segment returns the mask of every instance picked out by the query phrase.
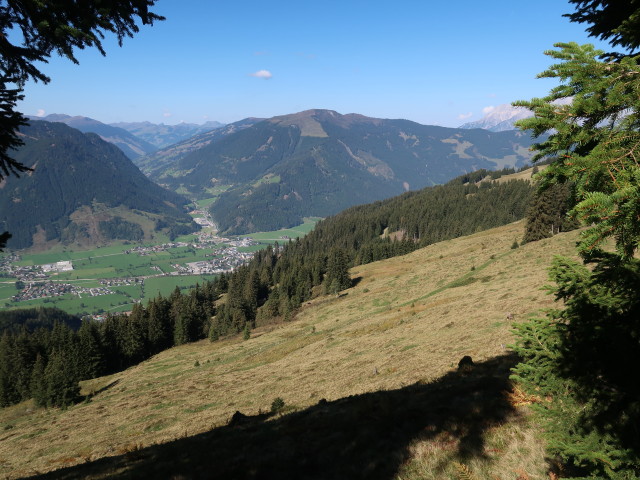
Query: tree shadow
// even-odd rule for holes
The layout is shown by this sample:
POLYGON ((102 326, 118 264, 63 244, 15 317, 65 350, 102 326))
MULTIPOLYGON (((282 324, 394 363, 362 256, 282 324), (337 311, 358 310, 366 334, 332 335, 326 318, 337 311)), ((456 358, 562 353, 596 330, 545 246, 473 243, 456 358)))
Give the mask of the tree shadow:
POLYGON ((509 373, 516 360, 515 355, 506 355, 476 364, 471 368, 449 373, 427 385, 419 383, 395 390, 373 392, 329 401, 322 399, 314 406, 267 420, 272 415, 242 416, 241 421, 235 421, 201 434, 59 470, 32 478, 48 479, 95 478, 159 478, 192 479, 216 478, 225 479, 393 479, 401 465, 408 459, 411 444, 416 441, 440 438, 443 434, 457 445, 457 458, 463 463, 471 459, 485 456, 485 438, 487 431, 517 414, 505 394, 510 390, 509 373))
POLYGON ((116 380, 94 391, 91 391, 86 397, 91 398, 97 395, 106 391, 107 390, 112 388, 120 383, 120 379, 116 379, 116 380))

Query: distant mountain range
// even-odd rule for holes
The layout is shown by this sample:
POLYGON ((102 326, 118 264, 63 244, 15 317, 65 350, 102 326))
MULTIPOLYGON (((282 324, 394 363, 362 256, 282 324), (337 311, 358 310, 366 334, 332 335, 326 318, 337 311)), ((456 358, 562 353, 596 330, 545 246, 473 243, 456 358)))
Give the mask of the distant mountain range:
POLYGON ((72 116, 64 114, 51 114, 44 117, 30 117, 31 120, 39 120, 51 122, 59 122, 70 126, 84 133, 96 133, 104 140, 115 145, 131 159, 133 159, 143 156, 156 150, 155 146, 121 128, 105 124, 97 120, 88 117, 80 116, 72 116))
POLYGON ((150 156, 139 160, 152 179, 171 188, 200 198, 208 196, 212 187, 225 186, 229 187, 212 206, 212 212, 221 229, 230 233, 245 233, 294 225, 305 216, 328 216, 354 204, 370 202, 427 186, 443 183, 460 174, 483 168, 488 170, 524 166, 531 159, 529 135, 516 131, 496 132, 428 126, 405 120, 376 119, 355 114, 342 115, 331 110, 311 110, 256 122, 241 129, 221 135, 208 143, 202 142, 185 155, 177 154, 163 166, 154 166, 150 156))
POLYGON ((25 144, 14 152, 13 158, 34 169, 18 178, 8 177, 0 185, 0 231, 8 230, 14 237, 9 240, 8 248, 15 249, 30 247, 47 248, 60 242, 90 245, 117 240, 134 240, 151 239, 160 231, 172 236, 193 231, 197 227, 185 210, 186 199, 153 183, 116 147, 104 141, 96 134, 85 134, 64 124, 31 120, 31 125, 21 129, 20 135, 25 144))
POLYGON ((163 148, 186 140, 196 135, 214 130, 224 126, 222 123, 215 121, 209 121, 201 125, 189 123, 182 123, 174 125, 156 124, 146 122, 122 122, 110 124, 111 126, 121 128, 142 139, 157 148, 163 148))
POLYGON ((480 120, 463 124, 458 128, 465 129, 471 129, 480 128, 495 132, 498 132, 516 129, 515 122, 518 120, 530 117, 534 114, 530 111, 521 107, 514 107, 509 104, 504 104, 496 107, 491 110, 480 120))
POLYGON ((196 135, 222 127, 225 124, 215 121, 209 121, 201 125, 188 123, 181 123, 176 125, 154 124, 150 122, 123 122, 107 124, 91 118, 82 116, 72 116, 64 114, 51 114, 44 117, 29 116, 29 119, 64 123, 85 133, 96 133, 104 140, 115 145, 123 151, 130 159, 135 160, 164 147, 184 141, 196 135))

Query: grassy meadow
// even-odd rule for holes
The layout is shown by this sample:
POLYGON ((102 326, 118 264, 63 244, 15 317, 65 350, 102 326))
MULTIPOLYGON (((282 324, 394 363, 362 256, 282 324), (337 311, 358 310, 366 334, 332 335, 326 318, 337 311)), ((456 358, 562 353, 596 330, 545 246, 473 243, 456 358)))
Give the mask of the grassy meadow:
POLYGON ((170 349, 124 372, 82 383, 91 400, 67 409, 38 409, 28 402, 0 410, 0 476, 15 478, 52 471, 41 478, 370 478, 402 480, 479 478, 543 480, 548 478, 538 429, 528 421, 527 400, 509 384, 511 325, 550 308, 555 302, 541 288, 547 281, 547 268, 554 254, 573 256, 576 231, 512 249, 513 240, 523 238, 523 221, 511 225, 436 244, 404 256, 353 268, 354 286, 338 297, 321 295, 306 304, 291 322, 259 326, 245 342, 239 336, 215 342, 203 341, 170 349), (469 354, 477 366, 458 373, 458 361, 469 354), (271 406, 277 396, 284 401, 284 409, 272 413, 271 406))

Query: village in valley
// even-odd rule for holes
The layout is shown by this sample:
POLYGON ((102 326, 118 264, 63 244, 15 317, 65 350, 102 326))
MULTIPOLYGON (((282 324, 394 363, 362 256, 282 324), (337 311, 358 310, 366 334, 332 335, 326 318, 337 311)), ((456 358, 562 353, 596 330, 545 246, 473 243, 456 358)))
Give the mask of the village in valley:
POLYGON ((16 302, 72 294, 80 297, 106 295, 113 293, 112 287, 127 285, 143 285, 148 278, 164 276, 197 275, 214 275, 230 271, 246 262, 253 256, 253 252, 243 251, 239 249, 258 245, 258 243, 250 238, 237 238, 233 239, 217 236, 210 233, 198 234, 198 241, 193 243, 181 242, 171 242, 158 245, 141 245, 122 251, 123 255, 147 256, 176 249, 187 248, 206 251, 204 260, 183 263, 177 262, 171 264, 172 270, 165 271, 161 266, 152 265, 151 269, 156 272, 150 275, 132 276, 99 279, 100 287, 83 287, 70 283, 66 283, 56 280, 59 273, 74 271, 73 261, 59 261, 54 263, 38 265, 18 265, 22 258, 19 254, 12 254, 0 259, 0 274, 4 277, 13 277, 21 288, 19 293, 12 297, 12 302, 16 302))
POLYGON ((267 232, 241 237, 226 237, 219 235, 208 212, 197 209, 190 212, 202 229, 195 234, 156 244, 142 243, 117 246, 107 245, 88 251, 63 250, 60 254, 48 253, 6 252, 0 255, 0 308, 20 308, 38 306, 54 306, 77 313, 98 316, 106 313, 132 310, 132 306, 160 294, 167 295, 177 287, 181 289, 192 288, 246 263, 251 259, 255 251, 275 242, 284 243, 309 231, 318 219, 309 219, 301 226, 274 232, 267 232))

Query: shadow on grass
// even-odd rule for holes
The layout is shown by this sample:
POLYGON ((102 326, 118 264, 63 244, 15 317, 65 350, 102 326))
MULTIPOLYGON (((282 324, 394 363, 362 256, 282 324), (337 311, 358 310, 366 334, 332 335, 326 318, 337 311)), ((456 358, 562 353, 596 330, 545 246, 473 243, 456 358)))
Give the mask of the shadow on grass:
POLYGON ((269 419, 270 415, 243 416, 242 420, 194 436, 59 470, 33 478, 155 478, 198 479, 209 478, 234 479, 392 479, 409 456, 409 448, 414 441, 434 439, 443 435, 456 440, 458 460, 463 463, 473 458, 485 456, 485 436, 489 428, 499 425, 516 413, 505 395, 510 388, 509 371, 516 359, 510 354, 477 364, 469 372, 452 372, 428 384, 417 384, 394 390, 373 392, 331 401, 320 400, 318 404, 300 411, 269 419))
POLYGON ((113 387, 118 385, 120 383, 120 379, 116 379, 116 380, 96 390, 91 392, 87 397, 92 398, 92 397, 104 392, 109 389, 113 387))

